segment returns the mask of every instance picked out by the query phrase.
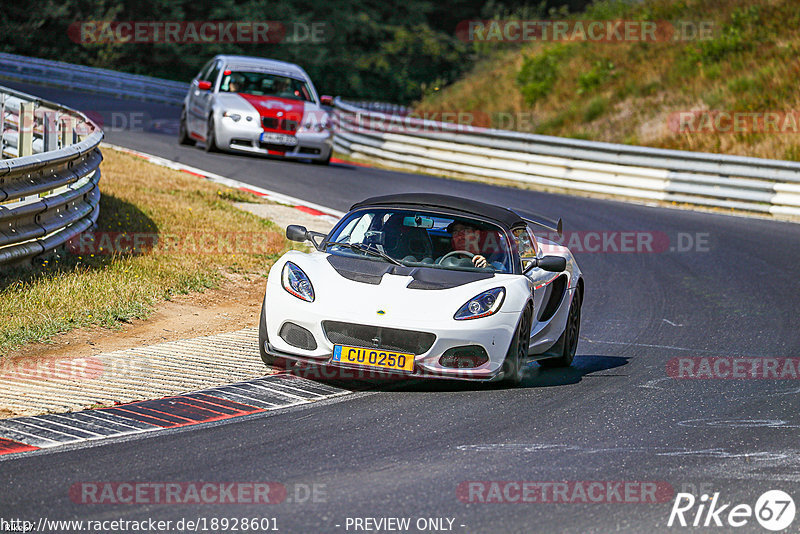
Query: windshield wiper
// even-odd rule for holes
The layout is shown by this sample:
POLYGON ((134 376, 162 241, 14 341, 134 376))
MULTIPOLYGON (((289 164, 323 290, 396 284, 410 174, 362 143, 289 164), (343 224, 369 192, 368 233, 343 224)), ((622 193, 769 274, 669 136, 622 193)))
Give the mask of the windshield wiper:
POLYGON ((399 266, 404 266, 404 264, 381 251, 375 248, 369 246, 365 246, 358 243, 334 242, 328 242, 325 247, 335 245, 345 247, 355 251, 360 252, 383 258, 389 262, 399 266))

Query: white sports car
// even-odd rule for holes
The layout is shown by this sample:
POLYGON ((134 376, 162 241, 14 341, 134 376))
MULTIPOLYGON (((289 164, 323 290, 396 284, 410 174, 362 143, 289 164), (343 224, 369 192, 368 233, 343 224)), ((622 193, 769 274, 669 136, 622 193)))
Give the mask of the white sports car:
POLYGON ((307 73, 300 67, 290 63, 255 57, 219 55, 209 61, 191 83, 181 111, 179 127, 179 143, 192 146, 198 141, 204 143, 206 151, 240 151, 289 158, 308 159, 315 163, 329 164, 332 151, 332 123, 329 115, 321 106, 332 104, 332 97, 319 97, 307 73))
POLYGON ((452 378, 471 380, 503 380, 514 385, 521 381, 526 362, 537 359, 545 367, 570 366, 577 348, 584 286, 582 275, 569 249, 556 243, 534 237, 533 226, 561 233, 561 222, 525 218, 511 210, 475 201, 435 194, 402 194, 371 198, 354 205, 326 236, 292 224, 286 231, 289 240, 313 242, 315 252, 289 251, 276 262, 269 275, 260 319, 259 338, 261 357, 267 365, 287 368, 299 362, 367 370, 380 376, 452 378))

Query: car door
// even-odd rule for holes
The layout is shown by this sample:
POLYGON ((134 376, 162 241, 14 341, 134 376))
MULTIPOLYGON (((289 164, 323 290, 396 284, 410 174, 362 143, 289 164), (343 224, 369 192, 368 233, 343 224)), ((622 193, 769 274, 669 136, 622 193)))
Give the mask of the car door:
POLYGON ((216 92, 219 76, 222 70, 223 61, 217 59, 208 74, 208 80, 211 84, 211 88, 206 91, 199 91, 198 100, 198 109, 199 115, 198 120, 202 121, 202 125, 199 129, 203 132, 203 137, 208 137, 208 118, 212 109, 214 96, 216 92))
POLYGON ((207 62, 195 78, 191 82, 187 100, 186 117, 186 123, 187 131, 191 134, 202 135, 202 131, 200 128, 200 90, 198 86, 200 81, 205 81, 215 61, 213 60, 207 62))
MULTIPOLYGON (((529 264, 529 262, 537 257, 538 252, 536 239, 528 227, 520 227, 513 230, 512 233, 522 263, 523 271, 529 264)), ((532 281, 532 296, 534 304, 534 313, 535 317, 539 316, 542 306, 545 291, 537 290, 537 287, 541 287, 549 278, 549 273, 539 268, 533 268, 525 274, 532 281)))

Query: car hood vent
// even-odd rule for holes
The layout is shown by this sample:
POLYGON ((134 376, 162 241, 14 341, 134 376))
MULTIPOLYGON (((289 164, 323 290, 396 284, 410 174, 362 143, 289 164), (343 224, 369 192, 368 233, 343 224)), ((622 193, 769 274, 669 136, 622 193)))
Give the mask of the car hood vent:
POLYGON ((393 265, 380 261, 374 261, 335 255, 328 255, 327 260, 340 276, 353 281, 376 285, 381 283, 383 275, 390 271, 393 265))
POLYGON ((494 278, 494 273, 488 272, 477 272, 448 270, 429 268, 418 268, 414 274, 414 278, 407 287, 410 289, 431 290, 435 290, 448 289, 483 280, 494 278))
POLYGON ((380 285, 383 277, 386 273, 401 276, 410 276, 414 279, 407 285, 408 289, 429 290, 437 290, 454 288, 477 281, 489 279, 494 277, 494 273, 484 272, 458 271, 432 268, 400 266, 384 262, 336 255, 331 254, 326 259, 340 276, 353 281, 375 285, 380 285))

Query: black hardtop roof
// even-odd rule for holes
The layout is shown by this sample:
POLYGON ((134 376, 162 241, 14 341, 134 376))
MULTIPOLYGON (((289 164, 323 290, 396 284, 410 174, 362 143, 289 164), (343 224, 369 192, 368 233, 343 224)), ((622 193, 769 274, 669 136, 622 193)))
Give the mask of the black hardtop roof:
POLYGON ((448 195, 429 193, 404 193, 368 198, 351 206, 351 210, 368 207, 391 206, 403 207, 444 208, 465 213, 484 217, 500 223, 511 228, 525 225, 525 220, 515 212, 506 208, 478 201, 448 195))

